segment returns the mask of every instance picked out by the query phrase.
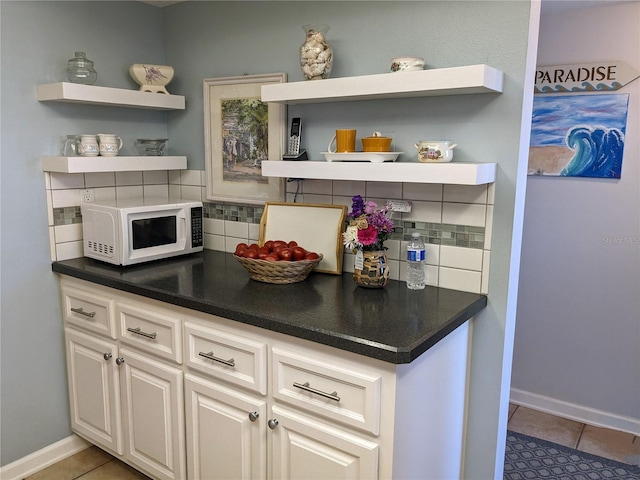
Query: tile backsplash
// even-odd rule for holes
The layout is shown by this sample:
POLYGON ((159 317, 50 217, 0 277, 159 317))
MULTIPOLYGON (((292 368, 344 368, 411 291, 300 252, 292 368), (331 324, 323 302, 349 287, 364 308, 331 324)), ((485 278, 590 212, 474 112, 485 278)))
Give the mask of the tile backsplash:
MULTIPOLYGON (((406 245, 413 232, 421 233, 427 247, 427 285, 488 294, 488 282, 494 190, 494 184, 476 186, 382 182, 305 180, 286 183, 286 201, 345 205, 350 208, 352 196, 358 194, 381 205, 389 199, 410 201, 412 205, 411 213, 393 213, 396 231, 386 243, 392 279, 403 280, 406 276, 406 245)), ((51 258, 55 261, 83 256, 80 205, 84 190, 90 189, 96 200, 150 196, 162 196, 177 200, 202 200, 204 207, 204 244, 207 249, 233 252, 238 242, 255 242, 258 238, 263 206, 226 203, 206 200, 205 171, 203 170, 66 174, 45 172, 50 238, 51 258)), ((343 266, 344 271, 353 271, 354 254, 346 251, 343 266)))

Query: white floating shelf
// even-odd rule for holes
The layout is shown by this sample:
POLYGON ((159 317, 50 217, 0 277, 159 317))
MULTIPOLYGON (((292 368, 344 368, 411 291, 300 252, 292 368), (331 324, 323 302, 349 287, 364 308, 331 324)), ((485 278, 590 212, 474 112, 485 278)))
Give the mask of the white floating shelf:
POLYGON ((42 102, 47 101, 123 107, 162 110, 180 110, 185 109, 185 96, 170 95, 107 87, 77 84, 66 82, 60 82, 49 84, 37 85, 37 99, 42 102))
POLYGON ((475 185, 486 184, 495 182, 497 165, 493 163, 465 163, 461 162, 439 163, 393 162, 376 163, 356 162, 296 161, 262 161, 262 175, 268 177, 345 180, 421 183, 475 185))
POLYGON ((502 93, 503 72, 489 66, 481 64, 475 65, 418 71, 389 73, 361 76, 265 85, 261 87, 262 101, 288 104, 362 100, 409 97, 491 93, 502 93))
POLYGON ((187 160, 186 156, 125 156, 105 157, 101 156, 93 157, 77 157, 47 156, 42 158, 43 170, 49 172, 72 173, 84 173, 107 172, 130 171, 175 170, 183 170, 187 168, 187 160))

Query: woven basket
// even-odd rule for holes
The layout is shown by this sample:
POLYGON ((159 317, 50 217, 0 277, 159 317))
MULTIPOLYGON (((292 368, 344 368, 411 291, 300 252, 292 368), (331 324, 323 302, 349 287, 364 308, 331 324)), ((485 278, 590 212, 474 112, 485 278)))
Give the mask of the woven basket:
POLYGON ((310 272, 319 264, 324 255, 319 254, 319 258, 312 260, 286 261, 269 261, 257 259, 252 259, 233 255, 248 272, 251 279, 265 283, 280 284, 286 284, 300 282, 306 279, 310 272))

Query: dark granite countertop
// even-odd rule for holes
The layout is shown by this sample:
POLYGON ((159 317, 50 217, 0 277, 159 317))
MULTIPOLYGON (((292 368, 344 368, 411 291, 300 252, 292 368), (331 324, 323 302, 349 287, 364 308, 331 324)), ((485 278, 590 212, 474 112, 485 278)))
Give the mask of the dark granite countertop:
POLYGON ((118 267, 84 257, 52 263, 55 272, 135 294, 301 338, 396 364, 409 363, 484 308, 487 303, 487 296, 427 286, 423 291, 410 291, 404 282, 392 281, 383 289, 366 289, 356 286, 350 274, 334 275, 313 272, 304 282, 285 285, 272 285, 251 280, 245 270, 230 254, 209 250, 200 253, 132 266, 118 267))

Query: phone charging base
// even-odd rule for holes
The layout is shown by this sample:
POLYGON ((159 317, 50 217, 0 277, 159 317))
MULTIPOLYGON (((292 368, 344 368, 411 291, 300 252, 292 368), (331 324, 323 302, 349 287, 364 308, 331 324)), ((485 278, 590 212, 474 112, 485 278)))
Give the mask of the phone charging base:
POLYGON ((306 150, 302 149, 298 154, 287 154, 283 155, 283 160, 295 161, 298 160, 308 160, 308 158, 306 150))

